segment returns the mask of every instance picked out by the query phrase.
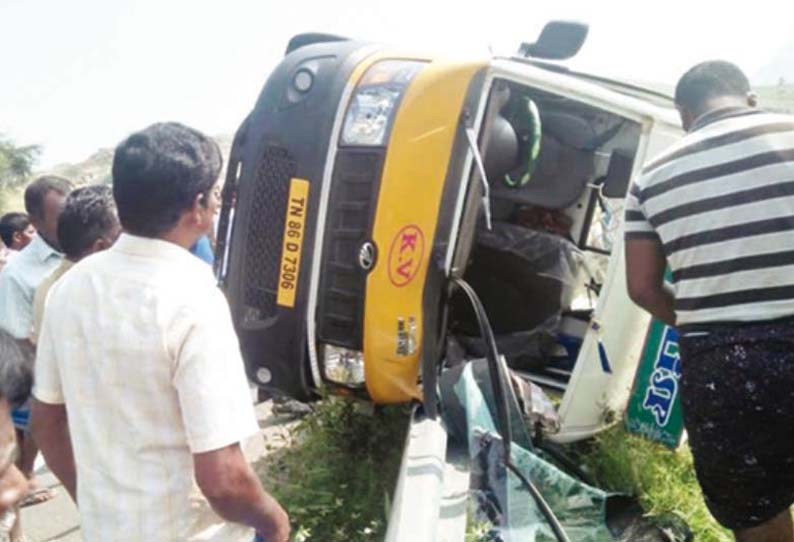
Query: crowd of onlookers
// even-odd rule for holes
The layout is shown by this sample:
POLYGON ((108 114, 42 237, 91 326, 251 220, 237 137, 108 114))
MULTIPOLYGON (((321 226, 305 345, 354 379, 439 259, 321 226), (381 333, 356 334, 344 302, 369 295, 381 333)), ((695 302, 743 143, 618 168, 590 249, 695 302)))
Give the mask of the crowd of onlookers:
POLYGON ((0 531, 0 540, 24 540, 18 507, 37 505, 55 496, 35 478, 34 466, 38 452, 80 509, 82 537, 87 541, 287 541, 290 525, 285 511, 266 493, 248 463, 247 453, 261 437, 227 303, 211 271, 213 227, 221 204, 218 180, 223 158, 216 143, 199 132, 177 123, 157 124, 130 136, 115 149, 111 185, 74 186, 68 180, 49 175, 37 179, 25 188, 25 213, 7 213, 0 220, 3 247, 0 253, 0 531))

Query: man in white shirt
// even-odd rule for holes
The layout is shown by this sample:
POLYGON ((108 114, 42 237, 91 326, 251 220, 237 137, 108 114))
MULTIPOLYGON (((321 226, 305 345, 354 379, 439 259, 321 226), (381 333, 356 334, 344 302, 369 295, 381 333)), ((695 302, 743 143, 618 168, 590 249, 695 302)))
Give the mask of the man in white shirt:
POLYGON ((242 454, 240 442, 259 432, 227 301, 216 286, 210 268, 187 251, 210 226, 220 204, 216 181, 222 165, 218 145, 201 133, 177 123, 156 124, 129 137, 116 148, 113 166, 113 191, 124 232, 113 247, 81 260, 53 286, 47 301, 38 347, 32 427, 50 467, 79 504, 85 542, 183 542, 187 541, 250 542, 256 529, 259 538, 268 542, 287 542, 290 525, 285 511, 264 490, 242 454))

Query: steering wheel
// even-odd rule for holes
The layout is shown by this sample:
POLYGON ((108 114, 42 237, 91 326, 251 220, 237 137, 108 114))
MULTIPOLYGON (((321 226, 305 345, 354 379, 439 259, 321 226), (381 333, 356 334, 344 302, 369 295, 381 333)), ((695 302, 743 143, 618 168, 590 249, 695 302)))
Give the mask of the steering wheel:
POLYGON ((523 170, 523 174, 514 176, 509 173, 505 175, 504 181, 507 186, 515 188, 519 188, 524 186, 529 183, 536 167, 541 146, 542 125, 539 111, 534 101, 530 97, 525 97, 526 107, 517 111, 516 120, 526 124, 528 131, 522 136, 522 147, 526 149, 527 155, 527 161, 523 170))

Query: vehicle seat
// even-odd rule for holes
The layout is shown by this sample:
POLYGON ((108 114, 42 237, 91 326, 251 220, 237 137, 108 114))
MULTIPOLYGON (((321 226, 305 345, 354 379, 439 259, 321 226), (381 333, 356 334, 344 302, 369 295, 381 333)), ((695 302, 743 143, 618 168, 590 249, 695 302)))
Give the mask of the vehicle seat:
MULTIPOLYGON (((563 310, 568 309, 579 268, 578 250, 573 243, 560 236, 505 222, 494 222, 492 230, 479 232, 465 276, 482 301, 502 352, 507 358, 516 357, 527 358, 520 365, 535 365, 542 362, 554 346, 563 310)), ((452 312, 456 319, 452 324, 454 331, 464 336, 476 337, 480 335, 474 316, 464 298, 455 296, 452 301, 452 312)))
MULTIPOLYGON (((594 179, 596 168, 596 156, 589 146, 595 138, 594 130, 586 121, 575 116, 563 114, 543 114, 543 132, 537 165, 530 180, 525 186, 518 188, 508 186, 502 178, 489 179, 492 191, 492 198, 506 200, 519 204, 539 206, 551 209, 564 209, 575 203, 579 199, 589 183, 594 179)), ((520 167, 512 173, 520 177, 520 167)))

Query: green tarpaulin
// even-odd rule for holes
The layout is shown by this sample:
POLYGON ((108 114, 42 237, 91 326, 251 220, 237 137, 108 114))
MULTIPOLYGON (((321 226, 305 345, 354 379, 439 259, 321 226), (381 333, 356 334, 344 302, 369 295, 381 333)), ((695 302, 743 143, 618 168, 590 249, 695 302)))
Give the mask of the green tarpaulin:
MULTIPOLYGON (((468 430, 468 441, 472 464, 472 474, 481 481, 475 485, 475 493, 479 498, 479 509, 493 521, 500 539, 506 542, 556 542, 557 539, 528 490, 516 475, 506 470, 502 462, 502 443, 499 437, 489 407, 468 365, 453 389, 461 404, 465 406, 468 430)), ((558 518, 571 541, 582 542, 611 542, 615 540, 606 527, 606 492, 589 486, 570 476, 535 453, 514 443, 511 447, 512 460, 521 472, 536 486, 558 518)), ((514 440, 526 442, 525 435, 519 435, 514 440)))

